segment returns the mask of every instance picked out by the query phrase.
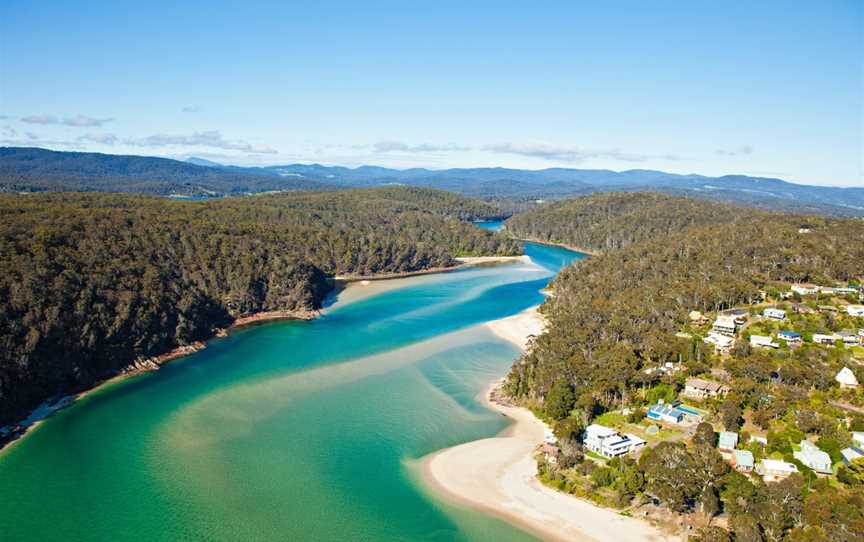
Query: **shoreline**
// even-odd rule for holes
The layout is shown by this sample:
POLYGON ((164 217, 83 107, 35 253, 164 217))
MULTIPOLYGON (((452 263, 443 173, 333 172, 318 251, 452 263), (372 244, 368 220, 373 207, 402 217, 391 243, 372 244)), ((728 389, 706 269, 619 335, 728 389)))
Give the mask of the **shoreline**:
MULTIPOLYGON (((44 421, 61 410, 70 406, 87 395, 109 384, 115 383, 131 377, 159 370, 162 365, 205 349, 208 341, 218 338, 227 337, 232 330, 257 324, 266 323, 282 320, 312 320, 320 316, 327 308, 323 306, 319 309, 304 309, 281 311, 265 311, 238 317, 227 327, 214 329, 212 335, 206 339, 180 346, 159 355, 133 360, 123 367, 88 386, 77 391, 73 388, 65 395, 52 397, 39 404, 23 418, 0 428, 0 454, 9 449, 37 428, 44 421)), ((457 258, 459 265, 443 268, 434 268, 413 272, 351 277, 334 277, 335 286, 333 292, 339 294, 354 282, 358 284, 449 272, 474 266, 521 261, 531 261, 529 256, 501 256, 457 258)))
POLYGON ((533 238, 529 238, 515 237, 519 240, 549 246, 559 247, 562 248, 587 255, 592 257, 596 257, 602 255, 602 252, 597 251, 564 243, 550 241, 546 241, 533 238))
MULTIPOLYGON (((537 464, 534 457, 548 427, 527 409, 509 404, 499 394, 504 378, 489 383, 478 398, 485 407, 511 420, 511 425, 494 437, 473 441, 435 452, 420 459, 421 482, 443 499, 490 514, 545 540, 560 542, 597 542, 607 540, 626 542, 653 542, 679 540, 677 536, 667 535, 646 521, 623 515, 612 509, 599 507, 588 501, 557 491, 542 484, 536 475, 537 464)), ((545 328, 545 321, 534 306, 514 316, 486 323, 493 333, 524 351, 532 335, 545 328)))

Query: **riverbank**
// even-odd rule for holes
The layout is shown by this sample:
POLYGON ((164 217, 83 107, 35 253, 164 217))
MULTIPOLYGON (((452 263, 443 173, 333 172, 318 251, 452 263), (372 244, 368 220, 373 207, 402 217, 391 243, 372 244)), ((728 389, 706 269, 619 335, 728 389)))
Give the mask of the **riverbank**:
POLYGON ((564 243, 540 240, 538 239, 532 238, 514 237, 521 241, 530 242, 542 245, 558 247, 588 255, 594 257, 601 255, 602 252, 564 243))
MULTIPOLYGON (((501 398, 499 391, 503 380, 490 383, 480 398, 486 407, 512 420, 513 424, 496 437, 470 442, 434 453, 422 460, 423 480, 428 486, 447 499, 497 516, 546 540, 586 542, 612 540, 623 542, 669 541, 679 539, 665 534, 646 522, 620 514, 542 485, 536 476, 537 466, 534 457, 548 427, 527 409, 511 405, 501 398)), ((485 324, 498 336, 524 349, 531 336, 543 331, 545 323, 535 307, 514 316, 485 324)))
MULTIPOLYGON (((134 360, 125 366, 97 381, 92 385, 85 388, 69 390, 67 394, 49 399, 39 405, 22 420, 0 428, 0 453, 19 441, 40 425, 44 420, 102 386, 141 374, 158 370, 165 364, 204 349, 208 345, 203 340, 191 344, 180 346, 162 354, 156 356, 134 360)), ((411 285, 402 279, 453 271, 477 265, 486 265, 498 263, 532 262, 528 256, 482 257, 460 258, 460 265, 444 268, 436 268, 410 273, 385 274, 362 278, 340 278, 336 288, 340 301, 344 299, 350 302, 395 289, 411 285)), ((311 320, 321 315, 327 308, 319 310, 266 311, 238 317, 228 327, 215 329, 211 338, 227 336, 232 330, 251 325, 281 320, 311 320)))
POLYGON ((386 273, 367 275, 337 275, 333 277, 333 280, 347 283, 365 281, 381 281, 457 271, 469 267, 479 265, 522 262, 530 263, 530 257, 523 255, 518 256, 491 256, 469 257, 458 257, 454 259, 458 262, 456 265, 435 267, 421 270, 392 273, 386 273))

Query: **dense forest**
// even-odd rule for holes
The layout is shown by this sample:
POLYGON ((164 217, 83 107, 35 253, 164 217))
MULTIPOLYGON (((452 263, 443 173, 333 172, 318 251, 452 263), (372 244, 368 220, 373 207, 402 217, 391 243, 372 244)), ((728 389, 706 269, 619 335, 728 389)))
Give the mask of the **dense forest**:
POLYGON ((315 310, 331 287, 328 275, 406 272, 455 265, 454 256, 521 254, 521 246, 513 240, 479 229, 460 220, 491 218, 497 212, 492 206, 448 193, 424 189, 384 188, 346 191, 266 195, 205 201, 178 201, 143 196, 63 193, 0 196, 0 427, 54 394, 85 387, 141 358, 150 357, 205 338, 238 317, 264 311, 315 310))
POLYGON ((567 244, 595 252, 604 252, 663 235, 679 232, 688 226, 714 224, 729 224, 746 217, 754 217, 754 211, 735 207, 730 205, 653 193, 627 193, 616 192, 598 194, 551 203, 514 216, 507 220, 506 229, 518 237, 545 242, 567 244))
MULTIPOLYGON (((588 246, 605 252, 562 271, 553 283, 553 294, 540 309, 549 321, 548 331, 535 339, 528 351, 513 367, 507 381, 507 392, 553 421, 563 449, 579 439, 583 428, 600 414, 675 396, 685 375, 706 375, 712 368, 712 354, 701 340, 675 337, 689 323, 689 311, 709 312, 757 302, 789 281, 834 285, 860 282, 864 273, 864 221, 806 218, 808 229, 800 232, 803 218, 719 206, 704 217, 707 204, 647 194, 595 196, 559 205, 550 221, 511 219, 535 237, 588 246), (652 370, 669 362, 685 366, 685 372, 676 377, 652 370), (577 210, 571 220, 585 229, 575 230, 568 223, 566 209, 577 210), (610 200, 624 201, 622 206, 609 206, 610 200)), ((656 497, 675 512, 701 512, 711 517, 722 509, 730 515, 729 532, 715 527, 700 533, 699 540, 749 542, 796 540, 860 541, 864 538, 863 491, 852 470, 843 471, 844 487, 805 473, 771 485, 731 471, 716 451, 716 436, 706 423, 689 443, 667 441, 645 451, 638 463, 626 457, 599 468, 590 461, 573 463, 574 469, 587 475, 595 487, 611 487, 624 503, 641 491, 656 497)), ((846 365, 857 368, 846 349, 801 348, 785 356, 781 367, 769 353, 752 350, 745 344, 735 349, 724 367, 734 381, 734 391, 719 408, 724 427, 737 432, 744 408, 751 412, 751 422, 768 433, 768 452, 791 457, 792 447, 808 434, 817 434, 819 445, 836 456, 850 439, 845 418, 824 401, 838 370, 846 365)), ((852 423, 853 430, 864 428, 863 417, 852 423)))

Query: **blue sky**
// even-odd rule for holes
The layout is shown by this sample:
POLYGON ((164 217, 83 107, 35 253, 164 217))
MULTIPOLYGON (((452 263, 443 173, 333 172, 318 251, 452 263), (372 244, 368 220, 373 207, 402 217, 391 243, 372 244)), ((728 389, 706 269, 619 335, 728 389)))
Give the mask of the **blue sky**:
POLYGON ((443 167, 504 166, 536 169, 550 167, 649 169, 716 175, 734 173, 778 177, 807 184, 864 185, 864 13, 861 1, 619 2, 218 2, 43 2, 5 0, 0 5, 0 143, 61 149, 183 157, 193 155, 238 165, 317 162, 326 164, 443 167))

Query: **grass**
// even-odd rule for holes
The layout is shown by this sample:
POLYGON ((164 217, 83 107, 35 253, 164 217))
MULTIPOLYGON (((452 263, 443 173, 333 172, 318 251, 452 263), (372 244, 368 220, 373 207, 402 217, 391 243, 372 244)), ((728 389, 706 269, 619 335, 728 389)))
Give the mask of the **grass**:
POLYGON ((603 414, 596 418, 594 423, 615 428, 619 428, 626 424, 626 417, 618 411, 611 411, 603 414))

